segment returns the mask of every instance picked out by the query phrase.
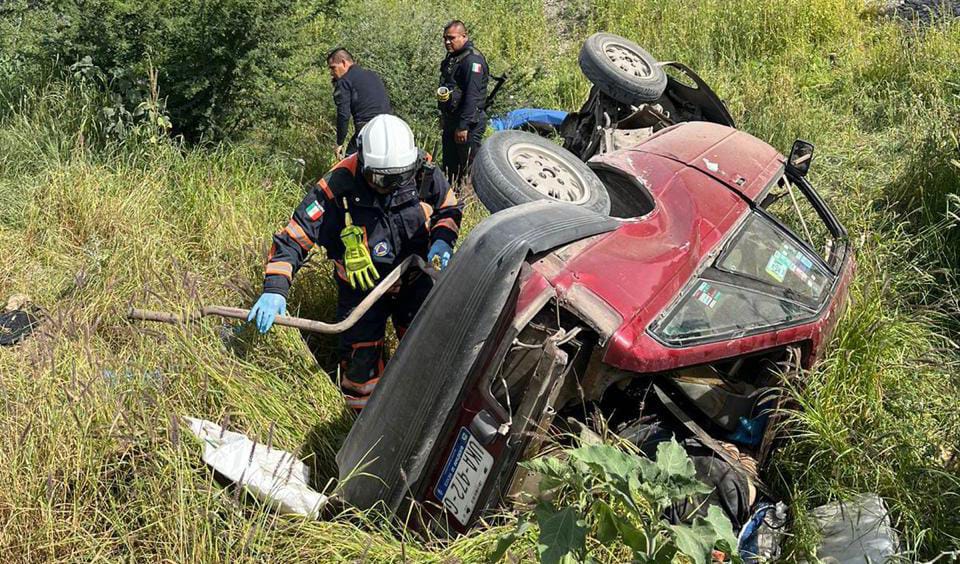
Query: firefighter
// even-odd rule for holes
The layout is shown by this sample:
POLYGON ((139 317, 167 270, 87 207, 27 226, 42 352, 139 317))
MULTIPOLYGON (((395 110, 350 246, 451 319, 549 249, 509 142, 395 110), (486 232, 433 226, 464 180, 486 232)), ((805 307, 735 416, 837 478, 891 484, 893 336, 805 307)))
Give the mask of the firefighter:
POLYGON ((391 105, 382 79, 374 72, 363 68, 354 62, 352 55, 345 48, 336 48, 327 55, 327 64, 334 85, 333 95, 336 108, 336 158, 341 159, 344 155, 356 152, 356 143, 357 135, 364 125, 377 115, 392 113, 391 105), (354 122, 354 134, 343 153, 343 144, 347 137, 348 127, 351 116, 354 122))
POLYGON ((462 21, 454 20, 445 26, 443 34, 444 45, 448 53, 441 64, 440 71, 441 76, 437 96, 441 114, 443 163, 444 170, 451 182, 456 182, 466 173, 473 158, 480 145, 486 124, 485 104, 489 71, 485 58, 469 39, 465 25, 462 21))
MULTIPOLYGON (((268 331, 277 315, 285 315, 286 298, 294 276, 313 246, 322 246, 334 264, 334 276, 338 289, 337 320, 342 320, 363 300, 379 278, 386 276, 404 259, 415 254, 442 268, 449 262, 459 231, 463 208, 444 176, 416 146, 411 129, 402 119, 391 115, 379 115, 366 124, 358 136, 359 152, 345 158, 315 184, 294 212, 286 227, 275 234, 266 265, 263 292, 251 311, 247 321, 255 321, 261 333, 268 331)), ((351 328, 341 334, 338 349, 340 361, 340 385, 348 405, 358 411, 364 407, 383 371, 383 345, 387 317, 391 317, 397 336, 401 339, 433 285, 430 277, 413 268, 351 328)))

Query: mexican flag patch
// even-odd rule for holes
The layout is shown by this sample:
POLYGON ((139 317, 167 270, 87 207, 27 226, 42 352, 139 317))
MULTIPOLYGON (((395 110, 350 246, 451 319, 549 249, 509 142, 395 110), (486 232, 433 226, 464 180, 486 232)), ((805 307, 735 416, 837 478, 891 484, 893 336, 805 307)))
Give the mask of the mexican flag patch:
POLYGON ((482 65, 479 63, 473 63, 471 69, 473 73, 482 73, 482 65))
POLYGON ((316 200, 307 207, 305 211, 308 216, 312 221, 316 221, 322 217, 324 213, 323 207, 316 200))

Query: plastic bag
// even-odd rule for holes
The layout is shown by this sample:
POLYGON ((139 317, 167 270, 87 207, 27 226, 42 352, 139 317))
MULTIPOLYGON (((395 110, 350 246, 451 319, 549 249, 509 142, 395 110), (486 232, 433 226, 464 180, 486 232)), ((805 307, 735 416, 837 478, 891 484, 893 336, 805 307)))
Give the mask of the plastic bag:
POLYGON ((329 498, 309 487, 309 468, 293 454, 251 440, 243 434, 229 431, 210 421, 184 417, 192 433, 204 443, 203 461, 217 472, 239 486, 259 500, 269 505, 280 513, 302 515, 316 519, 329 498))

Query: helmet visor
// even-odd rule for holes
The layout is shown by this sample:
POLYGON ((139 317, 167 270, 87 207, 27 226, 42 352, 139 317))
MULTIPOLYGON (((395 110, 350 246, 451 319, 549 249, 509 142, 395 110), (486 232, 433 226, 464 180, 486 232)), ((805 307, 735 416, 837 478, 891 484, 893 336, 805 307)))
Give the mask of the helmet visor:
POLYGON ((398 173, 384 174, 368 169, 364 170, 364 176, 369 185, 379 192, 384 193, 388 193, 405 183, 413 179, 416 171, 415 169, 398 173))

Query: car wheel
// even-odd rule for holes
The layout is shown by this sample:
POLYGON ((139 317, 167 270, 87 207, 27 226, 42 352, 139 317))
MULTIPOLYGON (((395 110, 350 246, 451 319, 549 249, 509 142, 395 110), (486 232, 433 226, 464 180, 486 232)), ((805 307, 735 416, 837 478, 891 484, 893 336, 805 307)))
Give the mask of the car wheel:
POLYGON ((656 60, 646 51, 638 45, 626 39, 613 34, 600 32, 592 35, 585 40, 579 55, 579 65, 586 77, 603 92, 612 98, 624 104, 636 105, 657 100, 663 93, 667 84, 667 76, 656 60))
POLYGON ((483 143, 472 165, 472 176, 473 186, 481 202, 493 213, 516 205, 539 200, 552 200, 577 205, 607 216, 610 211, 610 200, 605 187, 595 173, 572 154, 558 145, 531 133, 519 131, 502 131, 494 134, 483 143))

